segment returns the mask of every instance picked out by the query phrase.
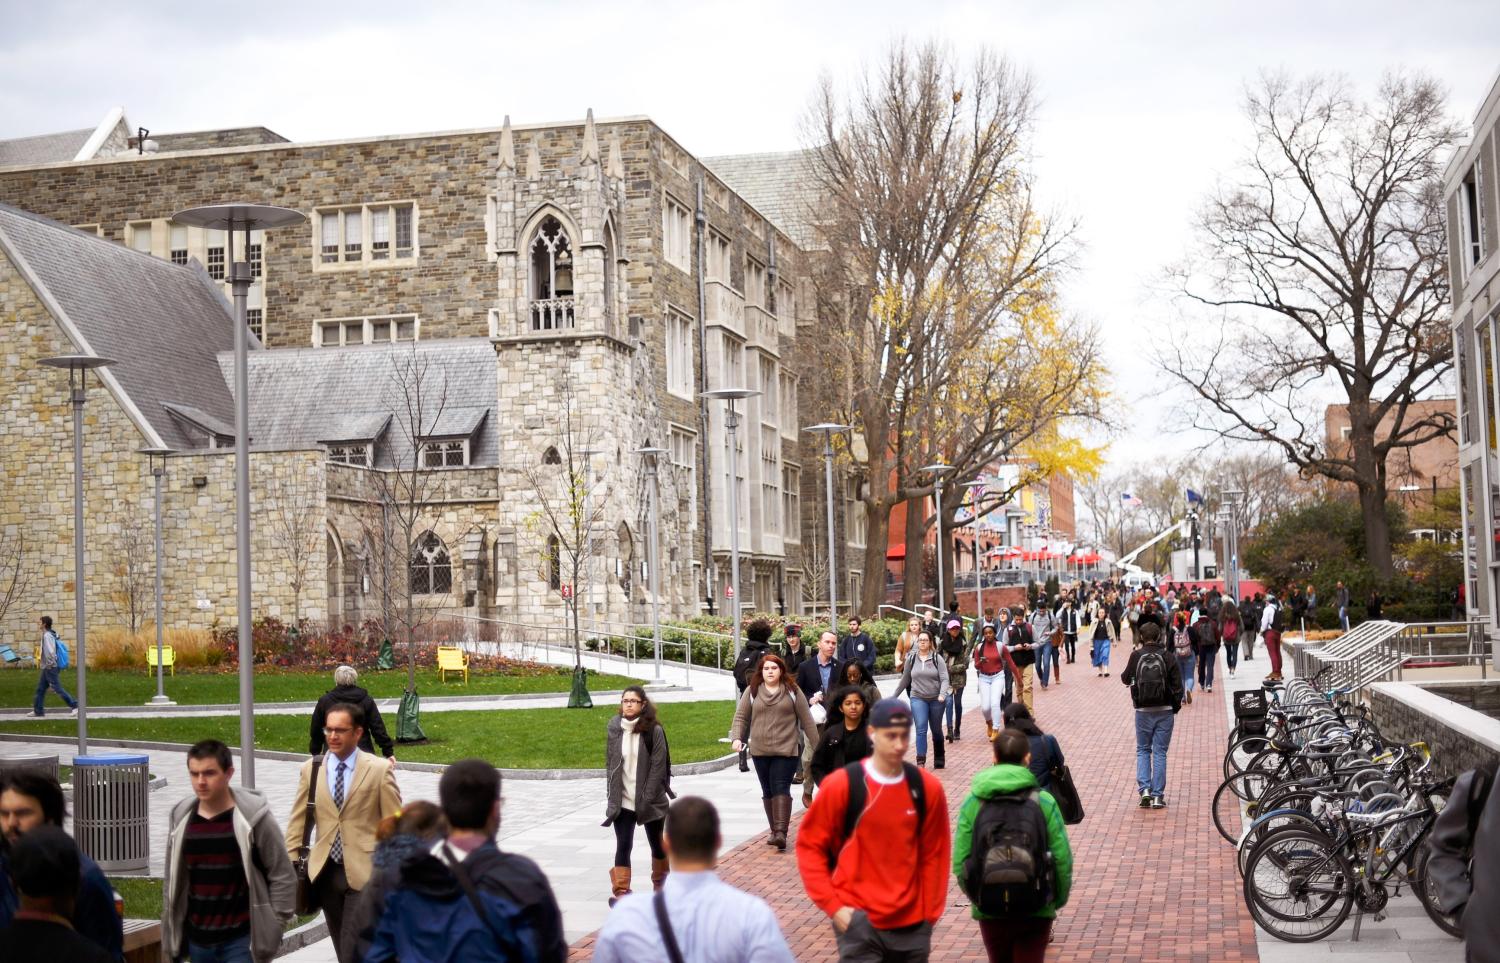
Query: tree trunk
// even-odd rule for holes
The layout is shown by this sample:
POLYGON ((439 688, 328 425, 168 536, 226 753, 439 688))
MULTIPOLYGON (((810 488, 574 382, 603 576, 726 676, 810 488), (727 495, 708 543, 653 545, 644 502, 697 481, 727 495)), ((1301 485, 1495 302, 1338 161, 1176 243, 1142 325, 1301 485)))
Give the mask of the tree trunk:
POLYGON ((1367 561, 1379 576, 1384 579, 1392 577, 1394 571, 1388 518, 1386 512, 1386 494, 1383 484, 1359 485, 1359 498, 1364 530, 1367 561))
POLYGON ((891 504, 883 500, 867 501, 863 504, 867 520, 867 530, 863 564, 864 579, 860 599, 850 601, 856 604, 850 613, 859 615, 863 618, 874 618, 878 616, 880 605, 884 603, 887 547, 891 504))
POLYGON ((925 518, 926 498, 911 498, 905 504, 907 509, 904 537, 905 553, 904 582, 901 605, 905 608, 913 611, 917 603, 923 601, 924 576, 925 518))

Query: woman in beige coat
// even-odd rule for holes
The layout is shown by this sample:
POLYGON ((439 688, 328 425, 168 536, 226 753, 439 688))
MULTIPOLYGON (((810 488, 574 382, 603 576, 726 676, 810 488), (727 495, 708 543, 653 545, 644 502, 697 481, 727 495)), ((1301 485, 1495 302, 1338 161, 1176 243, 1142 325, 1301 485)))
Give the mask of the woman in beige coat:
POLYGON ((810 745, 817 745, 819 733, 806 700, 787 671, 785 663, 779 655, 769 653, 761 658, 758 669, 738 703, 731 730, 734 751, 739 752, 747 746, 762 788, 763 802, 771 832, 769 843, 784 852, 792 805, 790 786, 800 758, 797 734, 799 726, 810 745))

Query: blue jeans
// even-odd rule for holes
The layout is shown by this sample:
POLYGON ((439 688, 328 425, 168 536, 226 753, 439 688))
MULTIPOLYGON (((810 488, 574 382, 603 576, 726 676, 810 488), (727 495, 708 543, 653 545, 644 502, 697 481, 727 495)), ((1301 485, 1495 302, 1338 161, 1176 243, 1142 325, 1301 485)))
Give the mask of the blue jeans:
POLYGON ((1224 653, 1227 668, 1232 672, 1237 668, 1239 656, 1240 644, 1238 637, 1234 639, 1226 641, 1222 646, 1224 653))
POLYGON ((1218 646, 1200 648, 1197 669, 1199 684, 1210 688, 1214 682, 1214 677, 1217 659, 1218 646))
POLYGON ((242 937, 217 944, 201 945, 188 941, 188 957, 191 963, 255 963, 251 951, 251 938, 248 934, 242 937))
POLYGON ((1338 615, 1342 630, 1346 632, 1349 630, 1349 621, 1346 607, 1340 607, 1338 610, 1338 615))
POLYGON ((1036 666, 1036 673, 1042 687, 1047 687, 1049 683, 1053 661, 1056 656, 1056 650, 1050 641, 1043 641, 1038 644, 1038 652, 1036 666))
POLYGON ((1166 778, 1166 758, 1176 718, 1170 709, 1159 711, 1139 711, 1135 712, 1138 792, 1156 797, 1164 797, 1166 778))
POLYGON ((791 789, 791 781, 797 769, 799 756, 752 756, 751 758, 762 788, 763 798, 769 799, 775 796, 789 796, 791 789))
POLYGON ((62 699, 69 709, 77 708, 77 702, 65 689, 60 682, 59 671, 58 667, 42 668, 36 687, 33 706, 35 714, 40 715, 44 714, 44 697, 49 688, 57 693, 62 699))
POLYGON ((912 698, 911 702, 912 714, 916 729, 915 745, 917 758, 927 758, 927 743, 929 724, 933 726, 933 743, 935 748, 941 741, 941 725, 945 701, 927 700, 912 698))
POLYGON ((1177 655, 1177 660, 1181 673, 1185 692, 1193 692, 1195 677, 1194 673, 1196 662, 1196 655, 1190 650, 1187 655, 1177 655))
POLYGON ((962 702, 963 686, 956 686, 950 691, 950 695, 944 707, 944 716, 947 728, 951 732, 957 723, 961 722, 963 711, 962 702))

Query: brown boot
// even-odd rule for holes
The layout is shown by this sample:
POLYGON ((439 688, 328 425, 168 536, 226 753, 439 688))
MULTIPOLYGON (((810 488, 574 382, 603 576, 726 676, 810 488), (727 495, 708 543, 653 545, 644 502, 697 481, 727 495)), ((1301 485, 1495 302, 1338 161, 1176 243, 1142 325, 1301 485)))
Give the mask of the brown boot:
POLYGON ((808 779, 803 785, 802 799, 804 810, 811 807, 813 799, 815 786, 812 780, 808 779))
POLYGON ((631 892, 631 867, 612 867, 609 871, 612 892, 608 906, 613 907, 619 898, 631 892))
POLYGON ((772 843, 779 851, 784 852, 787 844, 787 835, 792 807, 792 798, 788 795, 778 795, 772 799, 773 820, 772 843))
POLYGON ((775 819, 773 806, 774 802, 774 798, 763 798, 763 805, 770 832, 766 841, 767 845, 775 845, 775 819))
POLYGON ((992 724, 993 723, 986 721, 987 737, 988 741, 994 742, 996 732, 992 724))
POLYGON ((651 878, 653 891, 660 891, 669 872, 669 864, 667 859, 659 859, 653 858, 651 862, 651 878))

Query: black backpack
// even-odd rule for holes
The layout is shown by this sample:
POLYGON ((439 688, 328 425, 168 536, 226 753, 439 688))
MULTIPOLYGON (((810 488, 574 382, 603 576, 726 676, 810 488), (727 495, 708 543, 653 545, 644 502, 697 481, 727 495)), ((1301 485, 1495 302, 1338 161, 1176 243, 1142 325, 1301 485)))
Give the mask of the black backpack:
POLYGON ((1055 874, 1046 819, 1040 805, 1038 791, 1034 788, 1022 793, 1006 794, 983 800, 973 824, 971 854, 964 867, 964 889, 980 912, 989 918, 1030 918, 1046 907, 1053 898, 1055 874))
POLYGON ((750 679, 751 681, 762 657, 766 654, 767 650, 745 646, 740 652, 733 669, 733 675, 737 683, 742 689, 748 688, 750 679))
POLYGON ((1280 633, 1284 631, 1283 616, 1283 607, 1279 602, 1273 606, 1273 614, 1270 627, 1274 631, 1280 633))
POLYGON ((1141 649, 1131 687, 1135 708, 1150 708, 1170 705, 1167 686, 1167 668, 1164 650, 1151 646, 1141 649))

